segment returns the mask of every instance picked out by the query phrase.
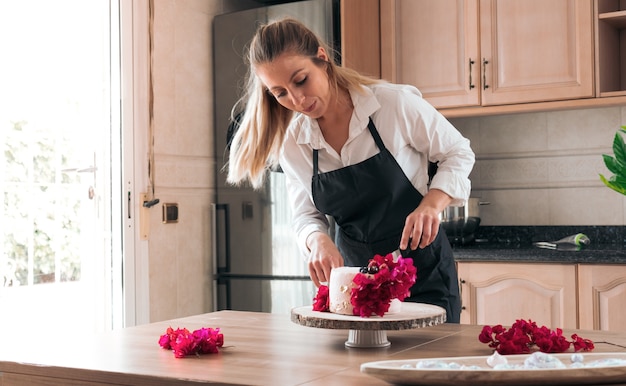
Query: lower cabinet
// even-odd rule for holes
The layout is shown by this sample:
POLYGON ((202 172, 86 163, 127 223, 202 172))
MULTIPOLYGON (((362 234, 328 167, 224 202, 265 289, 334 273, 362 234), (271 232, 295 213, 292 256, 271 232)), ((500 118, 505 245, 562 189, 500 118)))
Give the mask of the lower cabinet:
POLYGON ((497 324, 510 325, 518 319, 529 319, 550 328, 564 328, 615 331, 626 331, 626 265, 576 264, 473 262, 457 262, 462 302, 461 323, 470 324, 493 325, 497 324))
POLYGON ((618 265, 578 265, 579 289, 579 328, 610 331, 626 331, 626 266, 618 265))
POLYGON ((551 328, 577 328, 577 302, 576 265, 548 264, 499 263, 467 262, 458 262, 458 271, 462 302, 461 323, 471 324, 492 325, 498 324, 511 325, 518 319, 531 320, 551 328))

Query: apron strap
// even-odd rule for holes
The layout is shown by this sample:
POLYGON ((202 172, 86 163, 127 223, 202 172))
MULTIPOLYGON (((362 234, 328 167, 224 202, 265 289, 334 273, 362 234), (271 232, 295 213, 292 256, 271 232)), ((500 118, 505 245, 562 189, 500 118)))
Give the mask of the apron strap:
POLYGON ((370 116, 368 124, 368 128, 379 150, 382 151, 386 149, 384 144, 370 116))

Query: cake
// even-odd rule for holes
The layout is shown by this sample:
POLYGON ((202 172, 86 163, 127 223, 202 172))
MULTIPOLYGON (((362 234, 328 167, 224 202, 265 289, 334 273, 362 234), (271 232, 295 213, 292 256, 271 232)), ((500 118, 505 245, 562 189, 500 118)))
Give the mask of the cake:
POLYGON ((410 288, 416 281, 416 269, 413 265, 412 259, 399 257, 395 262, 392 253, 386 256, 376 255, 369 262, 367 267, 340 267, 332 269, 328 286, 323 285, 319 287, 317 294, 314 299, 313 311, 324 311, 338 314, 368 317, 375 315, 381 316, 401 312, 401 303, 410 293, 410 288))
POLYGON ((352 281, 356 275, 360 273, 360 267, 339 267, 332 269, 329 282, 328 283, 328 298, 329 312, 334 313, 348 315, 353 315, 353 307, 351 303, 351 295, 352 289, 356 287, 356 284, 352 281))
MULTIPOLYGON (((361 268, 357 267, 340 267, 332 269, 328 285, 329 293, 329 309, 331 313, 349 315, 353 315, 354 307, 351 302, 352 293, 352 289, 358 287, 354 281, 355 276, 361 274, 366 275, 371 278, 375 275, 369 274, 361 273, 361 268)), ((401 308, 401 301, 396 298, 392 300, 386 314, 392 314, 400 312, 401 308)))

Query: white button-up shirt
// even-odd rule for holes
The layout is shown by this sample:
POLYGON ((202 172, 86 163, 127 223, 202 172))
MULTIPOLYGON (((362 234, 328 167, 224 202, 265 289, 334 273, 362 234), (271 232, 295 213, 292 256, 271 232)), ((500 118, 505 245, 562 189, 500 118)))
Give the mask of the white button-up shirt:
POLYGON ((314 231, 327 232, 329 224, 325 215, 317 210, 313 201, 311 189, 313 170, 313 149, 319 149, 318 168, 321 173, 356 164, 380 153, 367 127, 370 116, 386 147, 395 158, 409 180, 423 196, 428 192, 428 162, 438 162, 438 169, 429 188, 442 190, 453 198, 451 205, 458 206, 464 205, 470 193, 471 185, 468 177, 476 159, 468 141, 438 111, 423 99, 416 87, 382 82, 364 87, 359 91, 350 91, 354 109, 349 126, 349 136, 339 155, 325 140, 317 121, 302 114, 296 116, 288 128, 279 161, 286 177, 289 199, 294 217, 293 228, 297 236, 300 248, 307 257, 309 252, 306 242, 307 237, 314 231))

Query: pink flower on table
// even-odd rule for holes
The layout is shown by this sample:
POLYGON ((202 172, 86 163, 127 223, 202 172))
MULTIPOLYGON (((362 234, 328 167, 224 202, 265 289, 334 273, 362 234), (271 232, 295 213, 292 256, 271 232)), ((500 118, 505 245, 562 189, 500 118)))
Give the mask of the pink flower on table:
POLYGON ((171 347, 170 342, 171 342, 174 331, 171 327, 168 327, 165 334, 160 336, 159 343, 160 346, 165 349, 171 349, 171 347))
POLYGON ((223 347, 223 334, 221 334, 219 328, 214 329, 212 328, 202 328, 193 332, 193 336, 198 348, 198 352, 201 354, 216 353, 218 352, 218 347, 223 347))
POLYGON ((218 348, 223 346, 224 338, 219 328, 202 328, 191 332, 185 328, 178 328, 175 330, 168 326, 165 334, 160 336, 159 340, 159 344, 163 349, 173 349, 175 358, 182 358, 189 355, 195 355, 213 353, 218 353, 218 348))
POLYGON ((196 346, 197 344, 194 337, 192 333, 185 328, 177 331, 180 331, 176 336, 174 341, 170 342, 171 347, 174 352, 175 357, 179 358, 196 353, 196 346))

